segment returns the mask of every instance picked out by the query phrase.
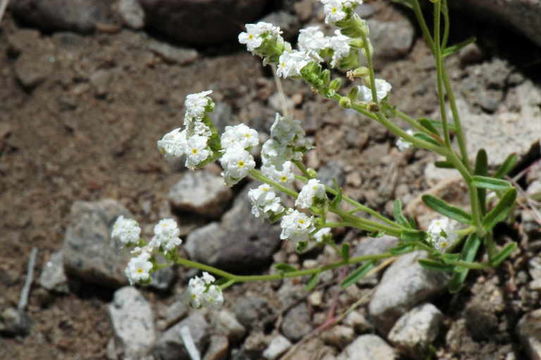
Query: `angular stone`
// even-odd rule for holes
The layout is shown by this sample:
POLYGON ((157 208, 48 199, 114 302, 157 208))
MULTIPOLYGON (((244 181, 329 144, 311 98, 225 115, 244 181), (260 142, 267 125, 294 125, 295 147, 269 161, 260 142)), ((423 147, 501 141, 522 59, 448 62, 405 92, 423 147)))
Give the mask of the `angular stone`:
POLYGON ((137 0, 119 0, 117 7, 118 13, 122 19, 123 23, 127 26, 133 29, 139 29, 143 28, 144 24, 144 18, 145 14, 143 9, 137 0))
POLYGON ((286 11, 280 11, 274 12, 266 16, 259 21, 267 22, 279 27, 283 31, 282 35, 285 39, 290 40, 297 36, 299 31, 300 25, 299 19, 295 16, 286 11))
POLYGON ((157 360, 190 360, 190 357, 186 350, 184 343, 181 336, 181 329, 185 327, 188 328, 195 345, 201 354, 209 341, 208 336, 209 327, 207 322, 201 312, 196 312, 169 329, 160 336, 157 342, 153 353, 157 360))
POLYGON ((217 335, 219 336, 212 336, 210 340, 210 344, 208 349, 205 354, 204 360, 225 360, 228 354, 229 346, 228 337, 217 335))
POLYGON ((311 317, 307 306, 304 302, 290 309, 284 317, 282 324, 281 329, 284 335, 289 339, 293 341, 298 341, 304 336, 308 334, 313 328, 311 322, 311 317))
POLYGON ((30 317, 23 311, 19 310, 15 308, 6 308, 0 315, 0 333, 9 336, 24 336, 30 334, 31 322, 30 317))
POLYGON ((339 349, 342 349, 352 342, 355 336, 354 330, 348 326, 338 325, 322 333, 322 337, 323 341, 327 344, 335 347, 339 349))
POLYGON ((188 236, 185 247, 191 259, 227 270, 244 272, 262 268, 272 260, 272 256, 280 243, 279 235, 280 231, 279 227, 254 217, 251 213, 251 206, 247 198, 247 192, 253 185, 243 190, 234 202, 232 209, 225 213, 220 223, 212 223, 194 231, 188 236))
POLYGON ((237 318, 246 328, 251 329, 263 330, 268 325, 272 323, 275 318, 275 311, 265 298, 252 295, 247 295, 249 296, 239 298, 234 305, 234 311, 237 318))
POLYGON ((58 252, 53 253, 45 264, 41 273, 39 280, 39 284, 44 288, 50 291, 61 293, 69 293, 68 280, 65 273, 64 269, 63 260, 63 255, 61 251, 56 251, 58 252))
POLYGON ((242 29, 242 25, 256 20, 262 13, 268 0, 208 0, 204 1, 198 0, 139 0, 146 13, 146 25, 180 42, 202 45, 215 44, 230 40, 235 40, 237 35, 242 29))
POLYGON ((352 257, 371 255, 383 253, 388 251, 392 248, 396 246, 398 242, 398 238, 386 235, 376 238, 372 237, 362 238, 360 242, 356 247, 353 253, 352 257))
POLYGON ((273 360, 277 359, 289 349, 292 345, 290 341, 282 335, 278 335, 272 339, 269 345, 263 353, 263 357, 269 360, 273 360))
POLYGON ((519 322, 517 326, 517 333, 529 356, 530 360, 536 360, 541 359, 541 308, 524 315, 519 322))
POLYGON ((124 273, 124 269, 129 258, 129 254, 122 250, 121 246, 110 238, 111 229, 117 217, 121 215, 131 218, 131 213, 115 200, 107 199, 93 202, 76 201, 71 208, 69 220, 65 235, 63 250, 64 267, 68 276, 75 276, 89 282, 112 287, 119 287, 128 283, 124 273))
POLYGON ((218 333, 225 335, 231 343, 238 343, 244 337, 246 333, 246 329, 237 319, 233 313, 226 309, 222 309, 215 315, 213 323, 214 327, 218 333))
POLYGON ((369 19, 368 24, 370 31, 370 37, 374 50, 375 64, 381 65, 390 61, 404 57, 408 54, 412 46, 415 34, 414 28, 409 20, 405 19, 394 21, 385 22, 374 19, 369 19))
POLYGON ((337 360, 357 360, 361 359, 380 360, 393 360, 397 358, 397 355, 393 348, 388 345, 383 339, 376 335, 363 335, 359 337, 344 350, 337 358, 337 360))
POLYGON ((420 357, 422 358, 425 354, 424 350, 436 339, 443 319, 442 313, 432 304, 426 303, 411 310, 400 318, 393 327, 389 334, 388 338, 390 342, 410 356, 416 358, 420 357))
POLYGON ((441 291, 446 287, 447 281, 447 275, 441 272, 430 271, 422 267, 417 261, 427 255, 421 251, 416 251, 402 256, 389 267, 384 274, 379 284, 376 288, 369 306, 369 314, 376 328, 383 334, 387 334, 394 324, 396 320, 416 305, 428 299, 441 291))
POLYGON ((199 53, 194 49, 181 47, 177 47, 166 43, 153 40, 149 40, 148 44, 148 48, 153 52, 163 59, 165 62, 174 64, 185 65, 191 64, 199 58, 199 53))
POLYGON ((322 166, 318 171, 318 179, 324 184, 328 186, 334 186, 334 180, 339 186, 343 186, 345 182, 345 175, 343 167, 341 163, 336 161, 330 161, 322 166))
POLYGON ((187 172, 171 189, 168 196, 169 200, 174 207, 181 211, 192 212, 202 215, 216 217, 222 214, 231 199, 233 195, 231 189, 224 184, 223 178, 204 170, 195 172, 187 172))
POLYGON ((140 358, 149 354, 154 344, 156 337, 154 327, 154 318, 150 304, 146 300, 138 290, 133 287, 123 287, 115 292, 113 301, 108 307, 109 314, 111 321, 117 344, 123 348, 123 352, 126 358, 140 358))

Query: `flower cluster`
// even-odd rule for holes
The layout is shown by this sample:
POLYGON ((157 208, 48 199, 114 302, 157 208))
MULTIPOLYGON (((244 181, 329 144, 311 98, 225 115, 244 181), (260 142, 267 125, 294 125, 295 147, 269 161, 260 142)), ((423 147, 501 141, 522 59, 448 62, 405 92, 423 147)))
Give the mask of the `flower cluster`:
POLYGON ((289 209, 286 214, 282 217, 280 225, 282 230, 280 236, 283 240, 287 239, 292 241, 297 244, 302 244, 308 242, 311 234, 316 230, 313 217, 307 215, 296 210, 289 209))
POLYGON ((321 0, 324 6, 325 22, 328 24, 334 24, 345 19, 354 9, 358 5, 362 4, 364 0, 321 0))
POLYGON ((167 156, 175 158, 186 156, 185 164, 188 168, 192 169, 200 167, 213 160, 214 155, 218 148, 214 139, 216 135, 216 130, 207 115, 214 107, 214 102, 208 97, 213 91, 204 91, 202 92, 188 95, 185 100, 185 106, 184 129, 177 128, 165 134, 157 144, 160 151, 167 156))
POLYGON ((271 219, 275 218, 280 215, 284 212, 284 208, 282 204, 279 196, 274 192, 270 186, 266 184, 261 184, 258 188, 252 189, 248 192, 248 197, 252 205, 252 213, 256 218, 263 217, 261 218, 271 219))
POLYGON ((224 152, 220 159, 223 170, 222 175, 226 184, 231 186, 237 183, 248 175, 249 171, 255 168, 255 161, 250 151, 259 144, 259 140, 258 133, 244 124, 233 126, 227 126, 221 137, 221 142, 224 152))
POLYGON ((221 288, 215 284, 215 278, 207 272, 204 272, 201 277, 195 277, 190 280, 188 286, 188 292, 191 305, 195 308, 206 307, 210 307, 214 308, 219 307, 223 304, 224 300, 221 288))
POLYGON ((310 179, 303 187, 300 192, 297 199, 295 205, 300 208, 304 209, 308 209, 314 205, 317 202, 325 201, 327 199, 325 187, 319 180, 315 179, 310 179))
POLYGON ((432 221, 429 225, 427 232, 428 236, 428 240, 434 247, 437 251, 443 252, 458 239, 458 235, 456 231, 456 223, 452 221, 447 218, 439 218, 432 221))
POLYGON ((111 235, 114 240, 120 241, 121 244, 126 245, 134 244, 138 243, 140 239, 141 229, 138 223, 133 219, 126 218, 123 216, 119 216, 115 222, 113 226, 112 234, 111 235))
MULTIPOLYGON (((381 79, 376 79, 375 84, 377 100, 379 102, 386 98, 391 90, 393 86, 385 80, 381 79)), ((358 87, 358 93, 359 93, 358 97, 360 101, 365 102, 373 102, 372 90, 366 86, 362 85, 358 87)))

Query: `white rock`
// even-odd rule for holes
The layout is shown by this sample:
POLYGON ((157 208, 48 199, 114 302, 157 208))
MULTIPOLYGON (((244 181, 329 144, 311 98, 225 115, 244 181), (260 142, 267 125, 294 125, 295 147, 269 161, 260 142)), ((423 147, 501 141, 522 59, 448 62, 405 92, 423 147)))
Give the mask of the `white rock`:
POLYGON ((161 335, 157 342, 153 352, 154 357, 161 360, 190 360, 190 357, 187 351, 181 336, 181 329, 187 328, 198 352, 202 353, 209 340, 209 326, 201 311, 198 311, 193 313, 181 322, 170 328, 161 335))
POLYGON ((272 339, 270 343, 263 353, 263 357, 269 360, 273 360, 277 359, 289 349, 292 345, 290 341, 282 335, 279 335, 272 339))
POLYGON ((142 7, 137 0, 120 0, 118 4, 118 12, 122 19, 125 24, 129 27, 135 29, 141 29, 144 25, 144 11, 142 7))
POLYGON ((225 309, 223 309, 218 312, 214 318, 213 324, 216 330, 220 333, 226 335, 231 342, 238 342, 243 338, 246 333, 246 329, 237 319, 233 313, 225 309))
POLYGON ((41 273, 39 280, 40 285, 47 290, 62 293, 67 293, 69 292, 66 274, 65 273, 63 263, 63 256, 61 251, 57 251, 51 255, 49 259, 45 264, 41 273))
POLYGON ((394 349, 387 344, 383 339, 376 335, 363 335, 359 337, 344 350, 337 358, 337 360, 359 360, 363 359, 378 360, 393 360, 397 358, 397 355, 394 349))
POLYGON ((126 359, 138 359, 148 354, 153 347, 156 337, 154 327, 154 318, 150 305, 138 290, 133 287, 123 287, 115 292, 113 301, 108 307, 109 314, 115 335, 116 343, 122 347, 126 359))

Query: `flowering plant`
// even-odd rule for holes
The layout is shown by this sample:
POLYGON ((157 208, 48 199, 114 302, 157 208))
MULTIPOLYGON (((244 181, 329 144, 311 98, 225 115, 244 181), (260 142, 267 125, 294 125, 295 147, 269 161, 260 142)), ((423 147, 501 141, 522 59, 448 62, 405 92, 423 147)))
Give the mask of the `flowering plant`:
POLYGON ((350 258, 349 244, 345 243, 340 247, 341 260, 314 268, 300 270, 288 264, 276 264, 274 273, 262 275, 237 275, 181 257, 176 250, 182 242, 177 224, 173 219, 163 219, 154 228, 154 235, 150 241, 140 239, 141 228, 134 220, 121 217, 114 224, 113 237, 132 249, 133 257, 125 271, 131 283, 149 283, 151 272, 171 264, 178 264, 204 271, 202 277, 190 279, 188 293, 192 306, 219 306, 223 301, 222 290, 236 283, 309 276, 308 287, 314 287, 321 272, 345 266, 358 265, 343 281, 343 287, 352 284, 376 268, 379 261, 417 250, 425 250, 428 256, 420 261, 423 266, 452 274, 449 286, 451 291, 458 291, 471 269, 485 269, 500 265, 517 246, 513 242, 498 249, 493 238, 493 230, 496 224, 507 218, 515 202, 516 190, 504 177, 514 166, 516 159, 512 154, 496 172, 489 172, 486 151, 480 150, 473 164, 467 152, 466 140, 444 60, 466 44, 448 46, 449 24, 447 0, 433 0, 433 31, 429 29, 418 0, 402 0, 398 1, 412 9, 435 59, 441 120, 417 119, 402 112, 390 101, 392 86, 385 80, 376 78, 372 61, 373 51, 369 38, 369 26, 354 10, 363 0, 321 0, 324 6, 325 22, 337 28, 333 35, 327 36, 317 25, 300 30, 296 49, 281 37, 281 29, 269 23, 248 24, 238 39, 249 51, 263 59, 263 63, 272 66, 277 76, 304 81, 318 94, 381 124, 398 137, 397 146, 401 152, 411 147, 430 150, 444 158, 436 166, 456 169, 460 173, 468 187, 471 208, 467 211, 449 204, 435 196, 423 195, 425 205, 444 216, 433 221, 426 230, 419 229, 414 221, 403 215, 400 200, 394 203, 393 218, 389 218, 347 196, 339 187, 322 185, 316 171, 303 165, 303 154, 312 147, 304 133, 301 123, 286 113, 276 115, 268 140, 261 144, 259 134, 244 124, 229 126, 220 134, 208 115, 215 108, 209 91, 188 95, 185 102, 184 126, 171 131, 158 141, 158 148, 166 157, 185 158, 186 168, 198 169, 216 160, 220 163, 225 184, 232 186, 249 177, 263 183, 247 192, 254 216, 272 222, 279 222, 281 229, 280 239, 293 242, 300 253, 309 247, 327 244, 338 248, 331 232, 331 228, 346 227, 360 229, 376 236, 386 234, 399 238, 398 246, 384 253, 350 258), (496 205, 490 208, 487 199, 488 189, 498 198, 496 205), (406 122, 411 129, 403 129, 394 122, 396 118, 406 122), (476 261, 482 248, 488 254, 483 262, 476 261), (294 208, 287 207, 286 196, 294 199, 294 208), (158 263, 157 254, 163 255, 166 263, 158 263), (294 185, 299 183, 303 184, 298 192, 294 185), (451 140, 453 135, 456 141, 456 149, 451 140), (341 220, 331 222, 332 216, 341 220), (446 112, 449 105, 451 116, 446 112))

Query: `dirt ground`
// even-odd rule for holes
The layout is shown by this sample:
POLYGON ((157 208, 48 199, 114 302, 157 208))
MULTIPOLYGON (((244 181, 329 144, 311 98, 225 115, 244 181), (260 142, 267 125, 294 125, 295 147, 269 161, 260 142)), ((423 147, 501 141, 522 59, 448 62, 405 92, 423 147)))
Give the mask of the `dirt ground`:
MULTIPOLYGON (((179 176, 179 170, 167 164, 156 150, 155 141, 182 121, 183 99, 187 94, 212 88, 217 102, 229 105, 233 111, 233 122, 245 121, 262 130, 272 121, 274 110, 269 97, 276 91, 271 74, 261 66, 259 60, 242 51, 219 52, 202 50, 200 59, 186 67, 167 63, 148 49, 148 37, 144 33, 122 30, 116 33, 98 33, 88 36, 65 33, 42 34, 20 26, 7 14, 0 29, 0 308, 16 304, 23 284, 27 261, 31 248, 39 248, 36 277, 49 255, 61 247, 70 207, 74 201, 113 198, 121 202, 139 219, 151 224, 167 211, 166 193, 179 176), (40 79, 36 85, 24 87, 18 78, 17 71, 35 71, 40 79), (27 68, 17 70, 16 60, 29 53, 27 68)), ((347 191, 358 199, 385 211, 395 196, 408 200, 427 188, 423 175, 424 167, 434 159, 421 150, 408 157, 391 149, 395 139, 379 126, 345 114, 333 104, 319 100, 303 85, 293 81, 285 81, 285 92, 299 100, 294 114, 310 126, 318 149, 312 160, 316 166, 343 159, 352 159, 343 166, 347 191)), ((0 338, 0 359, 105 359, 106 345, 113 334, 105 308, 113 292, 84 284, 63 296, 52 296, 34 284, 28 310, 33 324, 31 335, 21 338, 0 338)), ((404 110, 418 116, 431 114, 437 104, 433 90, 420 91, 421 84, 433 84, 433 69, 427 65, 428 50, 418 38, 409 56, 382 69, 382 76, 396 85, 395 102, 406 104, 404 110)), ((505 294, 511 307, 507 319, 501 319, 496 339, 471 342, 453 349, 438 348, 439 358, 480 359, 497 359, 506 349, 513 348, 521 354, 513 329, 520 314, 535 307, 538 296, 515 289, 505 294)), ((471 285, 497 280, 504 284, 524 268, 526 259, 518 256, 516 268, 472 276, 471 285)), ((437 303, 449 319, 459 316, 471 293, 467 292, 450 300, 442 298, 437 303)), ((526 54, 516 54, 512 60, 518 66, 524 65, 526 74, 535 73, 540 67, 525 62, 526 54)), ((154 304, 168 302, 168 296, 147 291, 154 304)), ((492 41, 485 41, 488 54, 503 52, 492 41)), ((453 60, 451 65, 458 70, 459 64, 453 60)), ((512 230, 508 236, 518 236, 512 230)))

